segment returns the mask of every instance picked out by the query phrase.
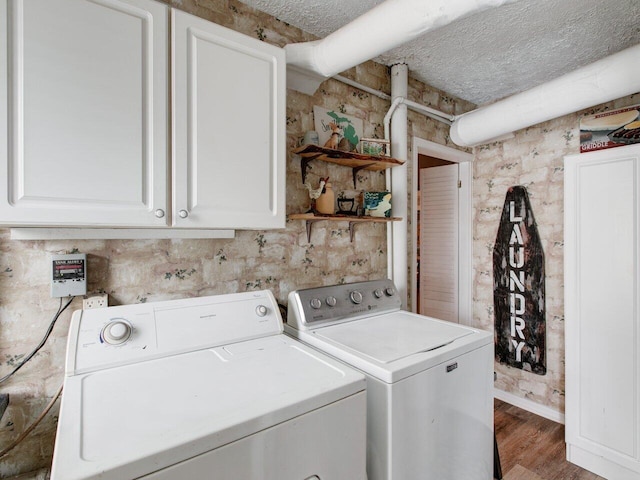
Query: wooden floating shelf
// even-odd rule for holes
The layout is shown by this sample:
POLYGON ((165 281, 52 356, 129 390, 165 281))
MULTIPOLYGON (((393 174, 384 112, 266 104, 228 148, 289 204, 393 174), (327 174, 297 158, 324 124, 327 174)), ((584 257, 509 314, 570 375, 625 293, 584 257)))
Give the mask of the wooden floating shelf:
POLYGON ((309 213, 302 213, 298 214, 292 214, 288 215, 288 219, 293 220, 306 220, 307 241, 310 242, 312 226, 315 222, 322 221, 345 221, 349 222, 350 241, 353 242, 354 236, 355 225, 359 223, 385 223, 403 220, 399 217, 384 217, 358 216, 339 214, 330 215, 309 213))
POLYGON ((391 157, 362 154, 355 152, 348 152, 326 148, 311 144, 298 147, 293 152, 301 157, 301 163, 302 183, 305 183, 308 166, 309 162, 313 160, 319 160, 352 168, 354 189, 356 186, 357 173, 361 170, 379 171, 403 165, 405 162, 391 157))

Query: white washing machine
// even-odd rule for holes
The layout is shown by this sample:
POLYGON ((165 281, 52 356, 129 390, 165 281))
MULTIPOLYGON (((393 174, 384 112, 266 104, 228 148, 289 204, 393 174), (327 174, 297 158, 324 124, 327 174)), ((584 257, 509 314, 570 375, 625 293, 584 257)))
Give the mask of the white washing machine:
POLYGON ((137 479, 304 480, 365 479, 366 409, 365 376, 283 334, 282 321, 276 301, 269 291, 253 292, 78 311, 73 314, 68 343, 65 380, 52 467, 52 479, 137 479))
POLYGON ((367 471, 369 480, 489 480, 493 477, 493 337, 491 333, 403 311, 394 284, 389 279, 293 291, 289 296, 288 319, 284 332, 362 371, 367 379, 367 471))

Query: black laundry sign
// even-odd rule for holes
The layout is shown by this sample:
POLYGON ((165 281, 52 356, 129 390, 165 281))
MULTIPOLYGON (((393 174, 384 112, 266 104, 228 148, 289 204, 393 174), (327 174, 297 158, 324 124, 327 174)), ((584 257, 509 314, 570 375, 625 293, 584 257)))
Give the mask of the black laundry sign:
POLYGON ((545 263, 543 250, 526 189, 522 186, 512 186, 507 192, 493 252, 494 307, 495 321, 495 357, 501 363, 542 375, 546 374, 546 329, 545 306, 545 263))

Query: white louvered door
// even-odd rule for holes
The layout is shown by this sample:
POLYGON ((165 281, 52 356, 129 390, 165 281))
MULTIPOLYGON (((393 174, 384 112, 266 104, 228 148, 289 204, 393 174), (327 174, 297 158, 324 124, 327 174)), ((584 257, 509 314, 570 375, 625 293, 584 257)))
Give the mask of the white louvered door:
POLYGON ((420 298, 420 314, 458 323, 459 319, 458 314, 459 277, 458 272, 458 168, 457 164, 420 169, 420 276, 419 280, 420 298))

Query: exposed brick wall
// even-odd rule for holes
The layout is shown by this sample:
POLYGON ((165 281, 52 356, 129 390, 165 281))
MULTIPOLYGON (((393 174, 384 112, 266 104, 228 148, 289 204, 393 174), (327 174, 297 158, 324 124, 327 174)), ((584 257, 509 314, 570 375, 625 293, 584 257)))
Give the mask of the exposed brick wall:
POLYGON ((496 387, 520 397, 528 399, 562 413, 564 409, 564 258, 564 155, 579 153, 579 120, 581 116, 640 103, 640 95, 635 95, 556 119, 515 132, 512 139, 475 148, 473 190, 474 229, 473 236, 474 266, 474 317, 477 327, 492 330, 494 326, 492 252, 507 189, 514 185, 524 185, 527 189, 545 253, 546 301, 547 375, 541 376, 496 363, 498 375, 496 387))

